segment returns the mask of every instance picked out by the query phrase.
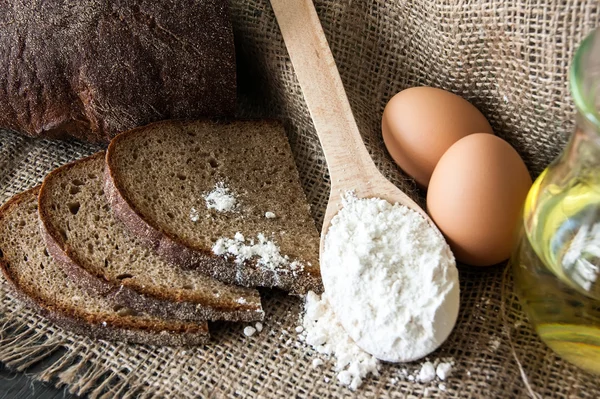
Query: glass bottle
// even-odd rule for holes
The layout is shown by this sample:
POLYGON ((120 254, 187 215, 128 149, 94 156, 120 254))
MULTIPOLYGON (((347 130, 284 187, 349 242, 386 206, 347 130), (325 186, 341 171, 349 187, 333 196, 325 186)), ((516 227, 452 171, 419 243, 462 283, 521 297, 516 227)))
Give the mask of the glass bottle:
POLYGON ((562 358, 590 372, 600 374, 600 28, 584 40, 577 51, 570 70, 570 89, 578 111, 576 129, 562 153, 537 179, 529 192, 524 208, 520 239, 511 258, 516 291, 523 306, 541 339, 562 358))

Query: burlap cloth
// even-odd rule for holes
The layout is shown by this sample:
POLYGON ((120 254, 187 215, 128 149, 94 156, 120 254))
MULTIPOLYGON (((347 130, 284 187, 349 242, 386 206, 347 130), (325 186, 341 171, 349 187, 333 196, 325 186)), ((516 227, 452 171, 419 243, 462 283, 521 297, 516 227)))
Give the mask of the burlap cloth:
MULTIPOLYGON (((69 387, 72 392, 97 397, 301 397, 326 398, 349 397, 442 397, 459 398, 525 397, 532 391, 541 397, 598 398, 600 391, 596 379, 561 360, 542 344, 527 322, 512 291, 511 277, 503 278, 503 268, 479 270, 461 267, 461 310, 456 328, 446 343, 429 358, 453 357, 456 366, 442 391, 436 382, 425 384, 407 381, 399 371, 405 367, 412 373, 421 363, 382 366, 380 378, 371 378, 355 393, 337 383, 332 361, 319 368, 311 368, 312 352, 296 342, 294 330, 301 312, 301 300, 278 293, 265 293, 266 320, 263 332, 249 339, 242 334, 243 324, 218 324, 212 327, 212 342, 204 347, 181 349, 97 342, 62 331, 15 302, 3 282, 0 286, 0 360, 10 367, 31 372, 33 377, 69 387)), ((497 134, 510 142, 522 156, 535 177, 559 153, 573 128, 574 112, 567 84, 567 68, 578 42, 600 22, 597 0, 484 0, 344 1, 317 1, 316 6, 344 82, 359 128, 376 163, 385 175, 421 202, 416 186, 396 168, 385 151, 380 134, 380 117, 387 99, 403 88, 429 84, 447 89, 466 97, 488 117, 497 134)), ((285 122, 302 180, 317 221, 321 220, 329 192, 326 165, 272 11, 266 0, 231 0, 237 42, 242 115, 277 115, 285 122)), ((0 133, 0 203, 16 193, 39 183, 48 171, 71 160, 96 151, 99 147, 73 142, 54 142, 30 139, 7 132, 0 133)))

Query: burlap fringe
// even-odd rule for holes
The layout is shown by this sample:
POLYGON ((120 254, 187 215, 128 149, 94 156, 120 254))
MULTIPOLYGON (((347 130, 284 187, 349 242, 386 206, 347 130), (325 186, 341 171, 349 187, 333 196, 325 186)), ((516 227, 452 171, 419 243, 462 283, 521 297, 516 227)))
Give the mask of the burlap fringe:
POLYGON ((35 365, 39 367, 38 363, 56 356, 56 360, 42 366, 39 370, 28 375, 35 380, 51 383, 57 387, 67 386, 70 393, 78 395, 86 395, 93 399, 111 399, 115 397, 130 398, 141 394, 140 390, 144 389, 142 397, 151 397, 157 388, 148 387, 143 384, 130 384, 128 376, 132 374, 137 370, 132 370, 128 373, 107 372, 107 366, 101 362, 93 362, 94 353, 83 354, 80 349, 71 347, 68 343, 59 338, 49 338, 46 331, 31 328, 27 321, 8 315, 3 315, 5 321, 0 327, 0 359, 8 368, 21 372, 27 372, 29 368, 35 365))

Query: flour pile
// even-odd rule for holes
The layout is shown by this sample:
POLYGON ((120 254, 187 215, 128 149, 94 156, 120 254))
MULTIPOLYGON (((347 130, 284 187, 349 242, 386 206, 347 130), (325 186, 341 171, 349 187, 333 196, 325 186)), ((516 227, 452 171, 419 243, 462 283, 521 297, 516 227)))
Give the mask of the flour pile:
POLYGON ((213 190, 204 196, 205 201, 207 209, 213 209, 219 212, 229 212, 234 210, 237 204, 236 198, 231 191, 223 182, 218 182, 213 190))
POLYGON ((359 199, 348 193, 343 199, 343 207, 333 219, 326 236, 321 261, 321 271, 327 298, 338 320, 352 339, 363 349, 379 359, 392 362, 406 362, 422 358, 438 348, 450 333, 456 321, 459 305, 459 293, 458 274, 453 256, 441 233, 430 225, 420 214, 406 207, 377 198, 359 199))
MULTIPOLYGON (((335 357, 339 381, 353 389, 361 385, 363 379, 369 374, 378 375, 379 359, 392 362, 408 362, 424 357, 438 348, 449 335, 456 321, 459 305, 459 292, 458 273, 453 255, 440 232, 429 224, 420 214, 406 207, 376 198, 360 199, 348 192, 343 198, 343 207, 333 219, 326 236, 321 261, 321 270, 325 291, 322 298, 311 292, 307 295, 303 325, 305 342, 315 348, 317 352, 335 357)), ((438 378, 443 380, 451 371, 451 363, 439 364, 438 371, 429 361, 420 373, 419 379, 425 382, 431 381, 439 370, 438 378)))
POLYGON ((274 241, 270 240, 263 234, 259 233, 256 238, 247 239, 240 232, 236 232, 233 238, 221 238, 216 241, 212 249, 213 253, 217 255, 232 256, 236 264, 241 264, 253 258, 257 259, 257 265, 273 270, 290 270, 295 277, 297 272, 303 270, 304 266, 301 262, 290 260, 288 256, 280 254, 280 248, 274 241))

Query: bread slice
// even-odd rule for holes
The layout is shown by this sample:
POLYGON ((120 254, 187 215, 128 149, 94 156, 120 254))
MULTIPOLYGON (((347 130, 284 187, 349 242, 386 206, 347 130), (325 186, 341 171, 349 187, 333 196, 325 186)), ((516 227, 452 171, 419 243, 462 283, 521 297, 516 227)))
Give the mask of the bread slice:
POLYGON ((291 150, 282 126, 275 121, 240 121, 230 122, 192 121, 167 121, 153 124, 120 134, 109 145, 106 158, 105 189, 116 215, 134 232, 169 260, 188 268, 195 268, 221 281, 248 286, 278 287, 296 294, 322 290, 318 261, 319 251, 319 237, 301 186, 291 150), (206 196, 219 188, 235 200, 235 208, 225 211, 207 207, 206 196))
POLYGON ((39 214, 44 238, 51 255, 82 288, 104 297, 111 302, 160 317, 184 320, 215 320, 244 321, 261 320, 264 316, 258 290, 225 284, 194 270, 184 270, 167 262, 130 233, 125 228, 113 215, 103 190, 104 151, 62 167, 49 174, 44 181, 39 194, 39 214))
POLYGON ((102 297, 91 295, 74 284, 53 260, 46 249, 39 227, 37 204, 38 187, 15 196, 0 208, 0 268, 4 276, 19 298, 42 315, 64 328, 80 334, 103 339, 160 345, 194 345, 205 343, 209 338, 207 322, 198 323, 164 320, 144 314, 134 314, 130 309, 114 306, 102 297))

